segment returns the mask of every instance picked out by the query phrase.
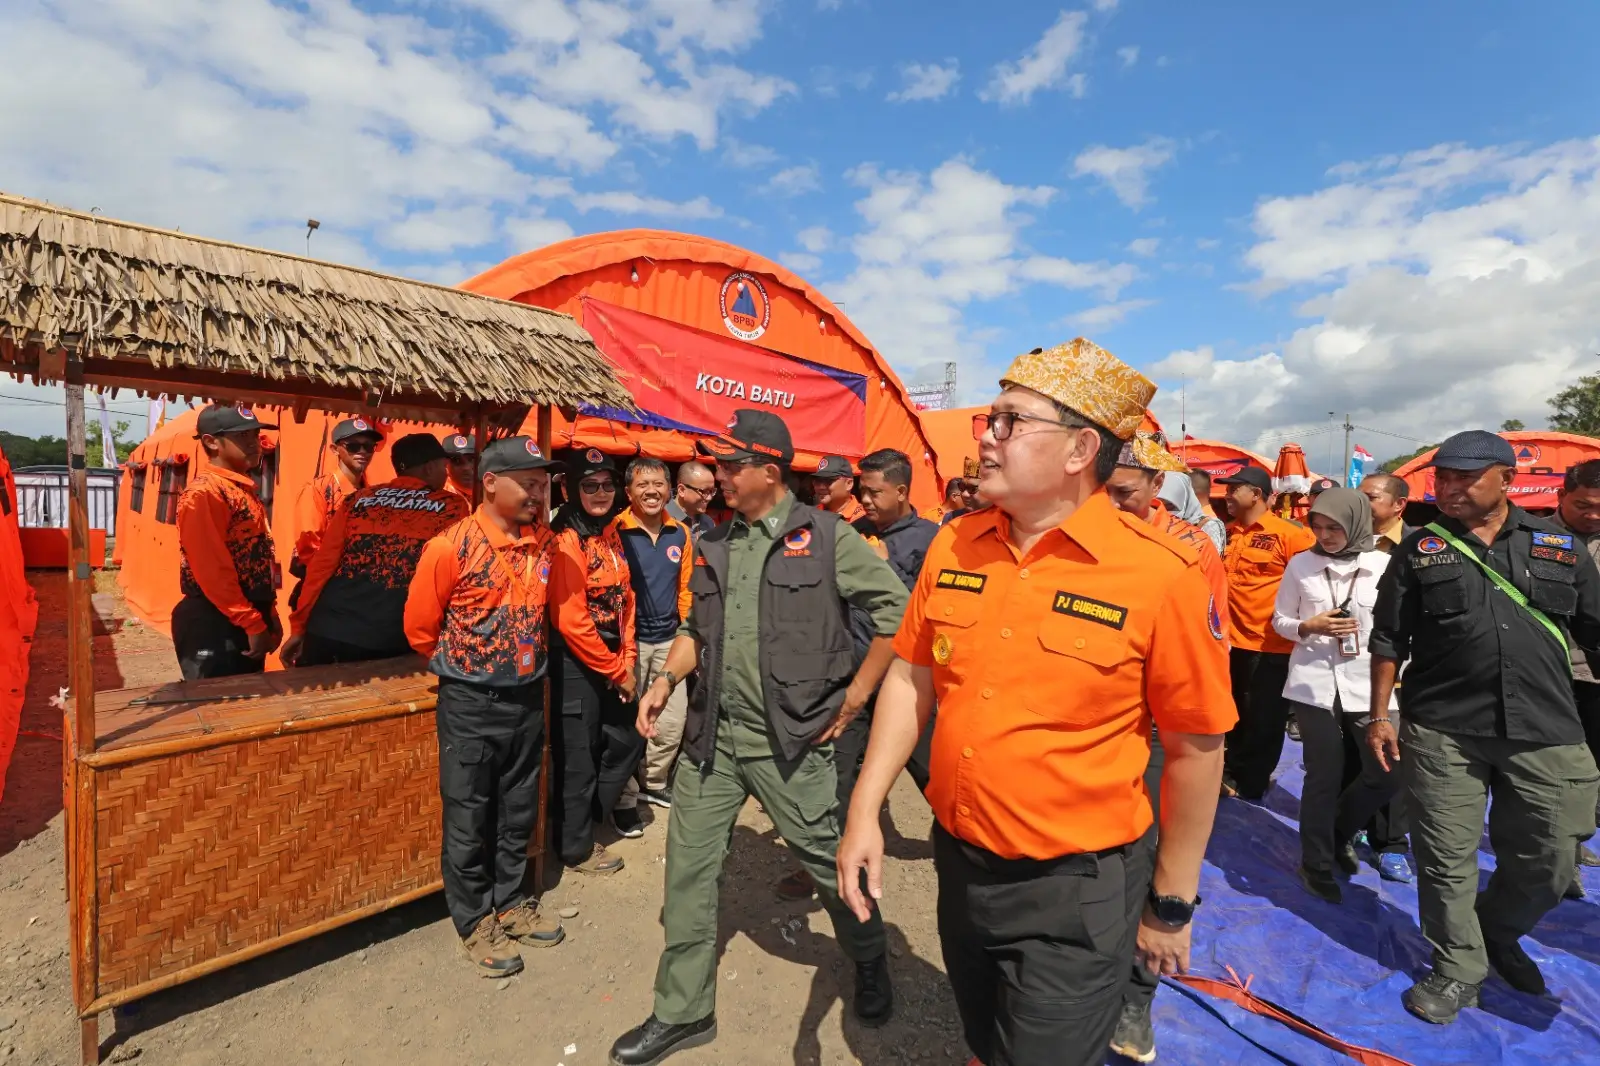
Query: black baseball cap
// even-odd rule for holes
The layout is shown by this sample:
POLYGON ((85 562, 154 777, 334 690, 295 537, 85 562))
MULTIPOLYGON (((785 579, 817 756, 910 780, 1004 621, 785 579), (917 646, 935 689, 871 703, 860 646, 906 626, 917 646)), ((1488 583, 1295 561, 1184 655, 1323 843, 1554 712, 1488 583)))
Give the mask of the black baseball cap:
POLYGON ((1271 478, 1267 471, 1259 467, 1251 466, 1245 466, 1234 474, 1217 480, 1218 483, 1228 485, 1239 484, 1248 485, 1256 488, 1264 495, 1268 495, 1273 491, 1271 478))
POLYGON ((389 448, 391 460, 396 469, 413 469, 435 460, 446 458, 446 452, 438 440, 428 433, 415 433, 400 438, 389 448))
POLYGON ((820 479, 831 480, 854 476, 854 472, 848 460, 841 456, 829 455, 823 457, 816 471, 814 476, 820 479))
POLYGON ((474 437, 460 434, 451 434, 442 439, 441 444, 447 458, 469 457, 474 454, 474 437))
POLYGON ((229 405, 213 404, 203 409, 198 416, 195 438, 207 435, 216 435, 255 430, 277 430, 277 426, 260 422, 249 408, 242 405, 229 405))
POLYGON ((491 442, 482 451, 478 467, 479 477, 486 473, 506 473, 523 470, 534 470, 547 469, 559 472, 564 469, 563 465, 544 456, 536 441, 529 436, 516 436, 491 442))
POLYGON ((1323 477, 1315 480, 1310 484, 1309 495, 1314 497, 1325 491, 1339 486, 1337 482, 1330 478, 1323 477))
POLYGON ((566 470, 574 482, 582 479, 593 473, 605 471, 615 474, 618 469, 614 459, 596 448, 588 448, 574 451, 566 464, 566 470))
POLYGON ((381 438, 382 434, 373 423, 363 418, 344 419, 337 423, 331 435, 331 441, 336 444, 357 436, 368 435, 376 440, 381 438))
POLYGON ((1511 444, 1497 434, 1483 430, 1469 430, 1452 435, 1439 445, 1433 458, 1426 465, 1438 468, 1461 470, 1477 470, 1492 465, 1503 465, 1513 467, 1517 465, 1515 452, 1511 444))
POLYGON ((733 461, 759 459, 787 466, 793 461, 794 449, 789 429, 781 417, 770 412, 751 409, 740 409, 735 412, 726 432, 699 442, 701 450, 719 460, 733 461))

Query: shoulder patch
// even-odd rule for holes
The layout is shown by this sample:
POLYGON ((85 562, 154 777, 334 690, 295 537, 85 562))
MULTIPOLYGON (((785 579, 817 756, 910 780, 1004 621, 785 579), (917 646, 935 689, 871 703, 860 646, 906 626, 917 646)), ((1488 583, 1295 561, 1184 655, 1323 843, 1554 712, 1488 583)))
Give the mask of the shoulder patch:
POLYGON ((1448 542, 1437 536, 1429 535, 1421 538, 1415 545, 1417 551, 1424 555, 1433 555, 1445 551, 1448 542))
POLYGON ((1572 550, 1574 545, 1572 534, 1539 531, 1533 531, 1532 535, 1533 545, 1572 550))
POLYGON ((982 594, 988 577, 984 574, 950 569, 940 569, 936 579, 936 588, 951 589, 978 594, 982 594))
POLYGON ((1052 609, 1057 613, 1082 618, 1120 631, 1124 628, 1127 617, 1127 608, 1060 590, 1055 593, 1052 609))

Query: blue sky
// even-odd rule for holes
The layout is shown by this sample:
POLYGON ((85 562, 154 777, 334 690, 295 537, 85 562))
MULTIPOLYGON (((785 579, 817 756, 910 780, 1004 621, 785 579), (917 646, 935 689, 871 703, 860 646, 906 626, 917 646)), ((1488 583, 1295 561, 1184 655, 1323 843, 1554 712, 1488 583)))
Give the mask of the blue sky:
MULTIPOLYGON (((321 219, 313 254, 453 283, 509 255, 573 233, 646 225, 709 233, 788 263, 837 300, 908 379, 936 377, 944 360, 959 362, 963 401, 987 400, 996 373, 1016 351, 1085 334, 1158 378, 1157 412, 1176 430, 1179 391, 1186 392, 1190 432, 1274 449, 1292 435, 1319 456, 1329 409, 1394 435, 1356 434, 1380 457, 1465 425, 1544 424, 1546 396, 1591 367, 1600 348, 1600 102, 1590 46, 1600 35, 1600 8, 1582 4, 1369 4, 1314 11, 1298 4, 1120 2, 972 4, 811 0, 414 0, 398 3, 165 0, 0 0, 0 163, 0 188, 187 231, 303 252, 304 217, 321 219)), ((0 425, 44 432, 58 415, 0 400, 0 425)))

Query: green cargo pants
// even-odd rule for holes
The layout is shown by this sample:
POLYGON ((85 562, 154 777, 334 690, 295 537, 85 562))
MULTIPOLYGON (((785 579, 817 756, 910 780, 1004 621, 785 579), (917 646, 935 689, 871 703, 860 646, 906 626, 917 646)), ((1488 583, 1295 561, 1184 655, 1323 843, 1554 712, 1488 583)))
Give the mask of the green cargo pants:
POLYGON ((715 1010, 719 880, 738 814, 749 796, 757 797, 793 855, 811 875, 844 954, 854 962, 882 957, 887 947, 881 917, 875 910, 869 922, 862 923, 839 900, 835 863, 840 834, 834 764, 829 746, 808 750, 792 770, 772 757, 738 759, 724 738, 730 730, 721 727, 714 760, 705 773, 681 759, 675 773, 667 844, 664 909, 665 945, 656 973, 654 1014, 666 1024, 685 1024, 705 1018, 715 1010))
POLYGON ((1408 719, 1403 722, 1402 763, 1412 813, 1411 842, 1417 863, 1419 916, 1422 933, 1434 949, 1434 968, 1443 976, 1467 983, 1481 983, 1489 973, 1484 938, 1507 943, 1527 934, 1559 901, 1573 873, 1578 843, 1593 834, 1600 773, 1585 744, 1545 746, 1504 739, 1475 737, 1435 731, 1408 719), (1483 893, 1478 894, 1478 849, 1489 796, 1489 833, 1497 865, 1483 893))

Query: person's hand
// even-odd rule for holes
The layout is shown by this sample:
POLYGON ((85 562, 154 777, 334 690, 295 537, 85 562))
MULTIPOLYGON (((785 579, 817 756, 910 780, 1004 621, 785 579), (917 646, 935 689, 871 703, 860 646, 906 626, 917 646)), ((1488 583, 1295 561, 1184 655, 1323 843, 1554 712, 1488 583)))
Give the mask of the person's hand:
POLYGON ((623 702, 632 702, 636 694, 636 676, 631 669, 624 678, 615 686, 623 702))
POLYGON ((883 898, 882 877, 882 863, 884 852, 884 840, 880 824, 876 818, 848 819, 846 833, 837 850, 836 864, 839 892, 844 903, 862 923, 870 920, 873 906, 883 898), (866 874, 867 895, 863 895, 861 887, 863 869, 866 874))
POLYGON ((1152 973, 1159 977, 1187 972, 1190 956, 1192 923, 1181 927, 1175 927, 1159 921, 1146 905, 1143 912, 1137 935, 1136 958, 1152 973))
POLYGON ((243 653, 246 658, 257 659, 262 659, 273 652, 277 647, 281 638, 281 631, 270 628, 257 633, 250 635, 247 650, 243 653))
POLYGON ((657 736, 656 721, 664 709, 672 691, 672 686, 665 677, 658 677, 639 699, 639 708, 636 720, 636 730, 644 738, 653 739, 657 736))
POLYGON ((860 693, 853 682, 847 689, 839 712, 831 724, 812 742, 817 746, 831 741, 841 735, 850 724, 861 713, 872 693, 860 693))
POLYGON ((1335 610, 1321 613, 1301 622, 1299 632, 1302 637, 1316 635, 1335 637, 1357 632, 1360 624, 1355 618, 1342 616, 1340 612, 1335 610))
POLYGON ((879 558, 887 561, 889 557, 887 545, 882 541, 876 538, 872 538, 867 541, 879 558))
POLYGON ((283 643, 280 650, 280 659, 285 666, 295 666, 303 650, 305 638, 303 634, 296 634, 283 643))
POLYGON ((1368 747, 1384 771, 1388 772, 1401 761, 1401 755, 1397 731, 1393 721, 1388 718, 1371 718, 1367 726, 1365 740, 1368 747))

